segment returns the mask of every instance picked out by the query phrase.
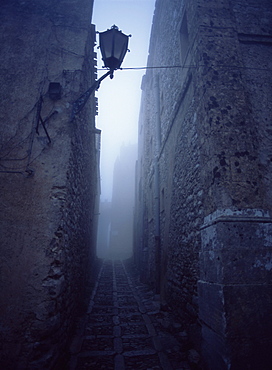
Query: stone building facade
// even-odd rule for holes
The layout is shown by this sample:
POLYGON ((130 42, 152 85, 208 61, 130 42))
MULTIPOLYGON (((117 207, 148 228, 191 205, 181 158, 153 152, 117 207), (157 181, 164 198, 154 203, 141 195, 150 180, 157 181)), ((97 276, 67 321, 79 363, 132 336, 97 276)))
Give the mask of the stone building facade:
POLYGON ((147 71, 142 83, 142 102, 139 123, 139 153, 136 174, 135 242, 134 248, 135 258, 144 278, 152 284, 163 300, 172 305, 187 324, 191 339, 202 353, 204 367, 211 369, 267 369, 271 368, 272 320, 272 198, 271 190, 272 170, 271 120, 272 114, 272 47, 272 2, 267 0, 157 0, 151 35, 147 71))
POLYGON ((133 212, 134 204, 135 182, 135 167, 137 148, 137 144, 129 144, 121 146, 120 153, 115 162, 113 174, 113 184, 111 208, 111 222, 109 244, 109 257, 117 259, 126 259, 132 257, 133 247, 133 212))
POLYGON ((95 211, 97 196, 97 131, 95 127, 95 99, 91 98, 82 111, 71 120, 72 104, 95 80, 95 63, 93 49, 95 38, 94 26, 90 22, 93 5, 93 0, 37 0, 33 1, 5 0, 1 3, 0 22, 1 49, 0 54, 1 103, 0 110, 0 200, 1 205, 0 306, 0 358, 1 368, 10 369, 48 369, 62 363, 62 356, 67 358, 67 343, 77 315, 83 307, 82 300, 94 269, 96 229, 95 211))

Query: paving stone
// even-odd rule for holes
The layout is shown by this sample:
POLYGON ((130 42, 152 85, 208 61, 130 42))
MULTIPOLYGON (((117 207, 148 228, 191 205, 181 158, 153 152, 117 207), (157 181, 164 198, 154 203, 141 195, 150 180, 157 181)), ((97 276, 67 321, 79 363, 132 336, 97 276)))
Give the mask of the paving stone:
POLYGON ((125 366, 124 357, 121 355, 119 354, 115 356, 114 363, 114 369, 117 370, 125 370, 125 366))
POLYGON ((119 325, 120 323, 120 321, 119 316, 113 316, 113 321, 114 325, 119 325))
POLYGON ((82 370, 99 369, 109 370, 114 369, 114 355, 108 356, 101 356, 97 355, 99 356, 80 357, 78 358, 77 363, 75 368, 78 370, 82 370))
POLYGON ((154 336, 156 335, 156 331, 153 325, 151 324, 146 324, 147 329, 150 335, 150 336, 154 336))
MULTIPOLYGON (((173 368, 169 360, 167 355, 165 353, 161 352, 159 352, 158 355, 160 360, 160 364, 161 364, 163 370, 173 370, 173 368)), ((176 368, 176 370, 181 370, 180 368, 176 368)))
POLYGON ((158 352, 159 350, 159 352, 163 350, 163 348, 160 338, 161 337, 155 336, 151 339, 153 340, 154 347, 158 352))
POLYGON ((94 335, 98 336, 101 335, 112 335, 113 333, 113 328, 108 326, 109 325, 99 326, 95 326, 91 324, 87 324, 85 328, 85 332, 84 334, 85 336, 94 335))
POLYGON ((121 335, 121 327, 119 326, 114 326, 114 328, 113 332, 115 337, 120 337, 121 335))
POLYGON ((127 307, 123 307, 119 309, 119 315, 123 316, 128 315, 130 315, 134 313, 139 314, 139 311, 137 306, 129 306, 127 307))
POLYGON ((148 334, 148 330, 145 324, 141 324, 125 325, 121 325, 121 332, 123 337, 134 335, 134 336, 139 335, 144 335, 148 334))
POLYGON ((153 351, 154 349, 153 343, 151 338, 147 337, 133 337, 125 338, 123 337, 122 339, 124 352, 131 351, 136 351, 149 350, 153 351))
POLYGON ((119 315, 121 324, 126 323, 135 324, 144 322, 142 315, 139 313, 134 313, 136 314, 119 315))
POLYGON ((154 370, 157 369, 161 369, 160 359, 159 358, 158 354, 155 353, 151 354, 136 353, 132 356, 126 356, 124 357, 125 361, 125 369, 133 369, 131 370, 138 369, 145 370, 150 369, 154 370))
POLYGON ((85 338, 83 341, 82 347, 82 351, 98 351, 102 349, 105 351, 113 351, 114 349, 114 343, 113 338, 103 337, 97 338, 99 337, 93 337, 91 338, 85 338))
POLYGON ((131 273, 126 263, 115 261, 105 261, 102 265, 89 305, 88 311, 81 321, 81 329, 77 334, 71 346, 71 357, 68 370, 94 369, 121 370, 131 369, 154 370, 158 369, 167 370, 189 370, 190 366, 187 360, 187 354, 185 347, 186 337, 180 335, 183 330, 182 325, 172 319, 168 312, 161 312, 152 292, 147 287, 140 283, 136 273, 131 273))
POLYGON ((112 321, 114 316, 110 315, 89 315, 88 322, 89 323, 96 325, 107 325, 111 324, 112 321))
POLYGON ((114 339, 114 350, 117 352, 115 353, 121 354, 123 351, 123 342, 121 338, 119 337, 115 338, 114 339))

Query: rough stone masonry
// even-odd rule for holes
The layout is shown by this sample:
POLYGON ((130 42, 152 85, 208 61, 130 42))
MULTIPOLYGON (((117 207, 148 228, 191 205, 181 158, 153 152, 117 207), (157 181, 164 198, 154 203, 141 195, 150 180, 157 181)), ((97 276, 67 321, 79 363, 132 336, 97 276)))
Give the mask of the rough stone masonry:
POLYGON ((161 295, 161 299, 171 304, 186 319, 192 340, 196 342, 208 369, 271 369, 272 326, 272 196, 271 191, 272 169, 271 121, 272 113, 272 63, 272 2, 265 0, 157 0, 152 29, 147 72, 142 83, 143 94, 139 128, 139 152, 136 184, 135 257, 144 279, 150 282, 161 295))
POLYGON ((1 48, 0 53, 1 104, 0 111, 0 184, 1 224, 0 285, 0 358, 1 368, 9 369, 20 368, 51 368, 60 362, 60 354, 65 355, 66 344, 85 291, 85 287, 92 273, 95 253, 94 243, 96 226, 95 211, 97 196, 97 170, 96 133, 94 120, 95 112, 95 102, 93 97, 81 113, 71 120, 72 103, 93 83, 95 77, 93 48, 95 37, 94 27, 90 23, 93 1, 89 0, 62 1, 52 0, 45 1, 41 0, 32 1, 10 0, 1 2, 0 23, 1 48))

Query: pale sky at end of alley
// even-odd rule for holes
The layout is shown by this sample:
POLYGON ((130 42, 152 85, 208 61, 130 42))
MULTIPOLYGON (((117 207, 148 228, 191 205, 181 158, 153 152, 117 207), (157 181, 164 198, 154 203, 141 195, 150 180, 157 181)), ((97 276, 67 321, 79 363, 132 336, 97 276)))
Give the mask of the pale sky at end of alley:
MULTIPOLYGON (((133 144, 137 142, 138 134, 138 123, 141 94, 141 89, 140 89, 142 77, 145 73, 145 70, 119 70, 114 73, 114 79, 107 78, 103 80, 99 89, 96 93, 98 100, 98 115, 96 121, 96 127, 102 130, 101 139, 101 157, 100 161, 101 181, 101 200, 111 200, 113 168, 115 161, 119 154, 120 148, 122 144, 133 144)), ((122 67, 141 67, 146 66, 147 60, 150 34, 155 4, 155 0, 95 0, 94 3, 92 22, 96 26, 96 30, 100 32, 105 31, 115 24, 126 35, 133 35, 129 39, 129 51, 126 55, 122 67)), ((100 50, 95 48, 97 54, 98 68, 101 68, 102 64, 100 50)), ((98 70, 98 78, 106 72, 105 70, 98 70)), ((99 43, 97 34, 97 47, 99 43)))

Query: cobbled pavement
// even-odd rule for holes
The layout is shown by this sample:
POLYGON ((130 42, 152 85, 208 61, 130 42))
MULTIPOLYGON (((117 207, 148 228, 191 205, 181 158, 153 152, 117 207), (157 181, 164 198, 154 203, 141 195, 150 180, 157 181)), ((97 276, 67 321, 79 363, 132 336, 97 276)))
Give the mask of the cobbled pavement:
POLYGON ((154 295, 147 286, 139 282, 138 275, 129 268, 129 264, 122 261, 103 261, 95 286, 93 290, 88 310, 85 316, 81 319, 70 349, 71 357, 69 364, 69 370, 84 370, 88 369, 103 370, 114 370, 137 369, 147 370, 152 369, 175 370, 188 370, 196 368, 188 360, 188 343, 186 333, 183 329, 181 324, 174 321, 169 312, 160 311, 159 304, 154 295))

